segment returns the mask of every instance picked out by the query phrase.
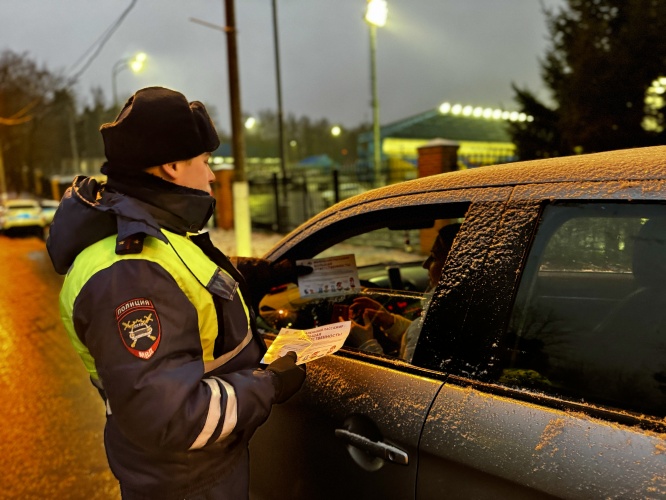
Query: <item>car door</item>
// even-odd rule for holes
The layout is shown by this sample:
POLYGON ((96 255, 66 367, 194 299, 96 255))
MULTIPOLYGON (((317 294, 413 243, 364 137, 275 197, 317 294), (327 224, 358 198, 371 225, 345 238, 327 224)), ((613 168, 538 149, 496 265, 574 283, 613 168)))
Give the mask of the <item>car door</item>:
POLYGON ((450 374, 431 408, 420 439, 417 498, 657 498, 666 495, 666 461, 663 418, 666 413, 666 394, 663 383, 666 366, 666 302, 660 302, 662 285, 661 265, 666 249, 666 207, 662 182, 637 183, 606 182, 517 187, 501 224, 489 243, 491 248, 479 274, 464 270, 474 265, 460 260, 461 278, 431 306, 414 362, 450 374), (445 324, 450 308, 469 308, 461 297, 475 297, 475 314, 465 316, 460 336, 451 338, 445 324), (642 236, 651 221, 661 223, 659 236, 642 236), (646 239, 653 255, 650 266, 638 249, 646 239), (656 288, 634 300, 648 284, 656 288))
MULTIPOLYGON (((419 439, 431 407, 447 375, 385 355, 376 355, 344 347, 336 353, 308 364, 305 386, 288 402, 274 407, 268 420, 257 432, 251 442, 251 499, 280 498, 306 499, 345 498, 415 498, 419 467, 419 439)), ((355 211, 353 219, 340 221, 337 227, 322 227, 308 238, 299 242, 299 249, 281 255, 309 257, 307 248, 317 255, 326 248, 320 241, 326 236, 333 242, 342 240, 340 234, 350 230, 359 235, 364 227, 374 230, 385 225, 399 226, 408 220, 457 219, 471 210, 486 222, 480 222, 490 234, 496 228, 508 190, 503 188, 496 190, 469 190, 420 198, 407 196, 387 207, 383 204, 355 211)), ((473 253, 483 261, 484 246, 480 244, 473 253)))

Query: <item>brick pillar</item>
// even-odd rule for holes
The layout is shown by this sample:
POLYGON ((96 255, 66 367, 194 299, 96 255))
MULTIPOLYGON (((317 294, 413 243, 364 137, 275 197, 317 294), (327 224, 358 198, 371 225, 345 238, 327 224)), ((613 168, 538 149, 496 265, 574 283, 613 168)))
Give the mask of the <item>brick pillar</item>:
POLYGON ((213 171, 216 179, 214 193, 216 200, 216 223, 217 227, 227 230, 233 229, 234 225, 233 212, 233 205, 232 184, 234 172, 232 169, 223 169, 213 171))
MULTIPOLYGON (((459 147, 458 142, 442 139, 434 139, 424 146, 417 148, 418 154, 418 177, 423 177, 457 170, 457 154, 459 147)), ((444 221, 435 225, 435 227, 420 230, 420 250, 424 255, 428 255, 437 235, 437 231, 443 226, 452 221, 444 221)))
POLYGON ((457 170, 457 154, 459 147, 458 142, 442 139, 434 139, 424 146, 417 148, 418 154, 418 177, 422 177, 457 170))

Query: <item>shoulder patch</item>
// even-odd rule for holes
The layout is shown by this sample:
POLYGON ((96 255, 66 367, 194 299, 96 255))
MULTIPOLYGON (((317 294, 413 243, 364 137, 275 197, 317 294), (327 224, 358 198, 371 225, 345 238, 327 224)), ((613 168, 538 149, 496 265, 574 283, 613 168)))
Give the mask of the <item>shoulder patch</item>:
POLYGON ((123 303, 116 308, 115 313, 121 339, 129 352, 135 356, 142 359, 149 359, 155 352, 159 345, 161 337, 161 328, 159 318, 151 300, 144 298, 136 298, 123 303))

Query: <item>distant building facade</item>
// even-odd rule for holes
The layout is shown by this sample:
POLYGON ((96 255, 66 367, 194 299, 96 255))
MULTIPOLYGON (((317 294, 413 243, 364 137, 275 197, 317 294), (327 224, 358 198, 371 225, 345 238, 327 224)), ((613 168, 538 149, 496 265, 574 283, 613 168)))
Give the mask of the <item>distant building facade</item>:
MULTIPOLYGON (((382 166, 390 183, 417 177, 417 167, 418 149, 434 139, 443 139, 457 142, 459 146, 457 166, 459 170, 487 165, 517 161, 515 145, 511 141, 507 128, 507 121, 531 121, 531 117, 521 113, 494 109, 444 103, 438 108, 380 127, 382 166)), ((359 136, 358 145, 358 154, 361 164, 366 164, 368 171, 372 169, 374 149, 373 133, 370 131, 359 136)))

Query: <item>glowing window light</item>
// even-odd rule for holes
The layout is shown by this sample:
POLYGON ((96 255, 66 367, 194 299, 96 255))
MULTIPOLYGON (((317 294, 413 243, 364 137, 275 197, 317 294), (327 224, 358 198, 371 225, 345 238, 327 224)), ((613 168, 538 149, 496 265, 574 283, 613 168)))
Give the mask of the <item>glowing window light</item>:
POLYGON ((460 104, 456 104, 452 107, 451 112, 452 114, 457 115, 461 113, 463 109, 462 105, 460 104))
POLYGON ((472 115, 473 111, 473 107, 470 105, 468 105, 463 108, 462 113, 464 116, 468 116, 472 115))

